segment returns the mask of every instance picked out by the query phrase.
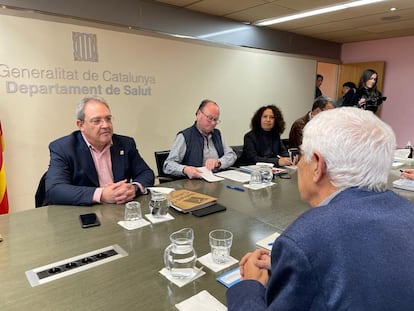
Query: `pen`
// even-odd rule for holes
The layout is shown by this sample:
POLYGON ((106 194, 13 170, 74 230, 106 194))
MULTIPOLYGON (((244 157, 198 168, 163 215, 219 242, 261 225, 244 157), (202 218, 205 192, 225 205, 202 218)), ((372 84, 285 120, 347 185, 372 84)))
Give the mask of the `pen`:
POLYGON ((243 192, 245 191, 245 189, 241 187, 237 186, 230 185, 226 185, 227 188, 243 192))
POLYGON ((400 168, 400 172, 403 173, 405 171, 401 169, 400 168))

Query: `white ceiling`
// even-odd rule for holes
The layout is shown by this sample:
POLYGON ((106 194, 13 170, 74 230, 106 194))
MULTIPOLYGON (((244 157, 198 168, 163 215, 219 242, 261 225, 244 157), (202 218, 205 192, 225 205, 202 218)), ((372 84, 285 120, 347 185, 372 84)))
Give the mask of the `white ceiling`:
MULTIPOLYGON (((345 43, 381 39, 414 35, 414 0, 387 0, 382 2, 306 18, 273 25, 267 27, 325 40, 341 43, 345 43), (391 12, 390 7, 397 7, 396 11, 391 12)), ((223 17, 237 21, 251 23, 259 20, 289 15, 300 12, 352 1, 316 0, 198 0, 155 0, 155 1, 180 7, 186 9, 223 17)))

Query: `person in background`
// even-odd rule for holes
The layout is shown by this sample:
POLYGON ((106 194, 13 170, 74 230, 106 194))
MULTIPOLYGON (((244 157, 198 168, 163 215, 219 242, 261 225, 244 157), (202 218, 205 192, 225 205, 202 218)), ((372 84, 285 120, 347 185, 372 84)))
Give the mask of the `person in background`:
POLYGON ((414 180, 414 169, 405 169, 401 172, 401 176, 406 179, 414 180))
POLYGON ((262 107, 257 110, 251 120, 251 130, 244 135, 244 143, 241 163, 248 165, 255 164, 258 162, 263 162, 272 163, 276 166, 284 166, 293 164, 291 160, 285 146, 279 136, 285 131, 285 122, 281 111, 277 106, 272 105, 262 107))
POLYGON ((322 96, 322 91, 321 93, 320 87, 322 84, 324 78, 321 74, 317 74, 316 76, 315 93, 315 99, 321 96, 322 96))
POLYGON ((219 123, 220 111, 219 106, 212 100, 206 99, 201 102, 196 112, 196 121, 192 126, 179 132, 174 141, 168 157, 164 163, 163 168, 164 173, 175 176, 186 176, 191 179, 196 178, 201 178, 202 171, 198 168, 204 166, 209 170, 216 170, 225 169, 233 165, 237 157, 233 149, 226 144, 220 132, 215 126, 219 123))
POLYGON ((331 98, 326 96, 319 96, 314 102, 311 110, 304 116, 298 119, 292 124, 291 129, 289 135, 289 148, 296 148, 300 146, 302 142, 302 135, 303 129, 308 122, 319 113, 325 110, 331 109, 335 108, 335 104, 331 98))
POLYGON ((337 100, 335 104, 336 107, 347 106, 352 106, 352 99, 354 95, 356 92, 356 87, 355 83, 348 81, 350 82, 345 82, 342 87, 342 97, 337 100))
POLYGON ((88 96, 81 100, 76 109, 77 126, 79 130, 49 143, 50 157, 50 162, 46 177, 46 196, 49 204, 81 205, 91 205, 95 203, 113 203, 120 204, 133 200, 137 195, 147 193, 146 187, 154 185, 154 174, 139 153, 133 138, 119 135, 113 133, 112 115, 108 104, 103 98, 96 96, 88 96))
POLYGON ((305 126, 301 155, 297 165, 298 187, 302 199, 313 207, 300 216, 274 241, 271 253, 262 249, 246 254, 239 262, 242 281, 230 287, 226 294, 229 311, 274 310, 344 310, 411 311, 414 305, 414 225, 414 204, 386 188, 393 157, 396 141, 392 128, 370 112, 349 107, 322 112, 305 126))
POLYGON ((373 112, 377 112, 378 108, 386 98, 382 96, 381 92, 377 90, 377 86, 378 74, 374 69, 368 69, 363 72, 361 76, 358 84, 358 88, 355 94, 352 99, 352 105, 362 109, 369 110, 373 112))

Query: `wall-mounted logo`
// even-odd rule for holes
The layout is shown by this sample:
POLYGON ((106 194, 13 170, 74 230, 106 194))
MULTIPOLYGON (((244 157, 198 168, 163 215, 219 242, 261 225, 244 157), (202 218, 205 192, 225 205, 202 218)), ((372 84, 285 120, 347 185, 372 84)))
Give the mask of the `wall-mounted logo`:
POLYGON ((97 62, 98 62, 97 37, 96 34, 83 33, 77 32, 72 32, 73 48, 74 61, 97 62))

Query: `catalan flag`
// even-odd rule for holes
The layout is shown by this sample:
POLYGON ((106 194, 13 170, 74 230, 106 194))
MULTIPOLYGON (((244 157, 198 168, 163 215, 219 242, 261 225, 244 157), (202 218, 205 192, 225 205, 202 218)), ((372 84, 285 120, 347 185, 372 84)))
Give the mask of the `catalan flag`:
POLYGON ((8 201, 6 182, 6 177, 3 159, 3 153, 5 145, 4 140, 3 133, 1 125, 1 120, 0 122, 0 214, 7 214, 9 210, 8 201))

